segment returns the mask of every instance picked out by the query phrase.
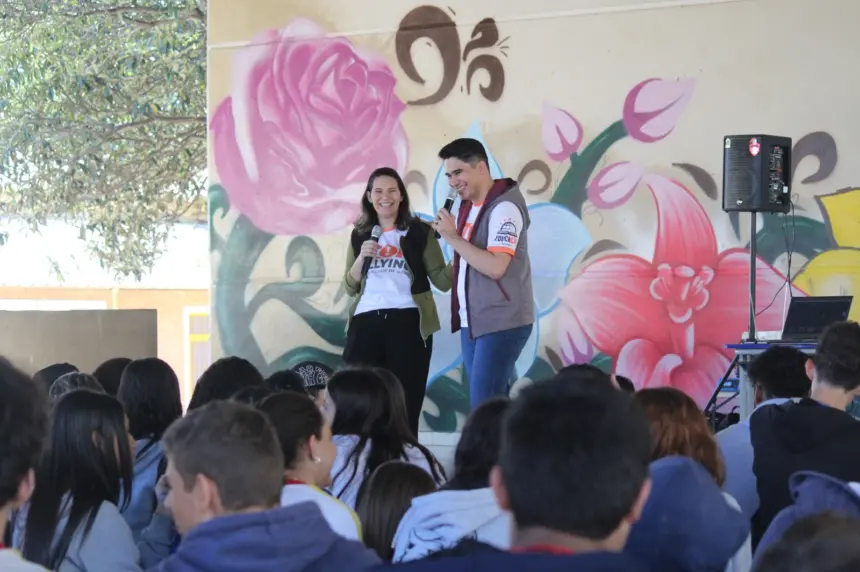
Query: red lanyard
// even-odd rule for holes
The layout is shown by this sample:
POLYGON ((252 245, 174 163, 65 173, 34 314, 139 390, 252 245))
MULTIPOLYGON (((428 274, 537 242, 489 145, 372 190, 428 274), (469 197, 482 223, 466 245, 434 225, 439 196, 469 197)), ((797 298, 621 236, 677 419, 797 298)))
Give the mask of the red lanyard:
POLYGON ((284 482, 285 485, 304 485, 307 484, 303 482, 298 480, 292 479, 286 479, 284 482))
POLYGON ((573 555, 574 551, 569 549, 550 545, 540 545, 534 545, 516 548, 511 550, 511 552, 518 553, 542 553, 556 555, 573 555))

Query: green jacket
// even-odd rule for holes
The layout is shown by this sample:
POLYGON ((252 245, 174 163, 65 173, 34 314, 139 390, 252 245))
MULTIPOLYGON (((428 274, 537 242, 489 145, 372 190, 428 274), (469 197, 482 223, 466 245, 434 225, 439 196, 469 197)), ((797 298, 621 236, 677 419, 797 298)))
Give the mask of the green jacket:
MULTIPOLYGON (((400 246, 404 256, 405 264, 412 280, 412 296, 419 310, 421 335, 426 339, 440 329, 440 321, 430 286, 431 281, 440 291, 449 291, 452 286, 452 268, 450 263, 446 263, 439 243, 429 225, 417 218, 409 222, 406 235, 402 237, 400 246)), ((349 310, 348 328, 365 287, 366 277, 359 283, 350 276, 350 270, 364 241, 370 239, 370 233, 359 233, 353 230, 347 256, 344 278, 345 291, 354 298, 349 310)))

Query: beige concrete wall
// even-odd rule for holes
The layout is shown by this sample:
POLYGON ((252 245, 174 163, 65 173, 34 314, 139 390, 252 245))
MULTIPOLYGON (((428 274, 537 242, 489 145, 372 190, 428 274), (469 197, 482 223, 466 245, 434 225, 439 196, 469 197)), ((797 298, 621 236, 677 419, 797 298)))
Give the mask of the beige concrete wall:
POLYGON ((4 356, 17 366, 31 374, 48 365, 65 362, 72 363, 82 371, 92 371, 100 364, 108 359, 119 356, 137 359, 157 355, 157 313, 153 310, 70 310, 66 311, 0 311, 0 347, 4 356))
MULTIPOLYGON (((578 0, 456 0, 439 4, 386 0, 371 3, 336 0, 210 0, 209 84, 213 223, 213 311, 219 330, 215 353, 242 354, 269 370, 307 359, 338 363, 346 303, 339 289, 351 220, 370 170, 385 163, 398 168, 407 179, 412 203, 419 212, 432 215, 448 187, 437 183, 437 150, 450 139, 468 134, 481 137, 494 158, 494 173, 521 180, 531 205, 530 253, 534 271, 539 323, 517 366, 523 380, 543 376, 566 362, 588 360, 632 377, 638 385, 674 385, 703 401, 729 361, 723 344, 737 340, 746 328, 747 304, 745 254, 748 236, 746 215, 734 219, 720 210, 722 136, 738 132, 790 135, 795 141, 794 220, 766 217, 761 223, 758 301, 758 329, 778 329, 783 318, 788 252, 797 295, 854 292, 860 275, 860 203, 856 103, 858 47, 854 38, 860 7, 855 0, 759 0, 666 2, 578 0)), ((433 430, 454 430, 462 421, 467 405, 459 368, 457 339, 444 331, 437 336, 424 422, 433 430)), ((447 297, 439 292, 437 302, 444 315, 447 297)))

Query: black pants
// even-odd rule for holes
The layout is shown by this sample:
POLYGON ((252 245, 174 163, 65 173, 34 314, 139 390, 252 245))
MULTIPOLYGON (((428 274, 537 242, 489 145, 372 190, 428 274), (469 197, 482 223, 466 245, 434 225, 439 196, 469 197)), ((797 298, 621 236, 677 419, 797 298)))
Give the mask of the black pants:
POLYGON ((400 381, 405 394, 409 424, 416 436, 425 395, 432 348, 432 335, 425 342, 419 330, 419 314, 417 309, 394 309, 365 312, 354 316, 349 328, 343 358, 347 364, 383 367, 393 373, 400 381))

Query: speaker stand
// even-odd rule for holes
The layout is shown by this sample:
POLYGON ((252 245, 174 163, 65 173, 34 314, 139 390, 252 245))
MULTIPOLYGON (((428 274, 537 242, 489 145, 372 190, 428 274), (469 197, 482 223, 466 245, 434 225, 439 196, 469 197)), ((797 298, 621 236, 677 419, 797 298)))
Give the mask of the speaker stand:
POLYGON ((750 273, 749 278, 749 317, 748 334, 747 338, 741 341, 753 343, 757 342, 756 335, 756 325, 755 321, 756 317, 756 292, 757 270, 757 212, 750 212, 750 235, 749 258, 750 273))

